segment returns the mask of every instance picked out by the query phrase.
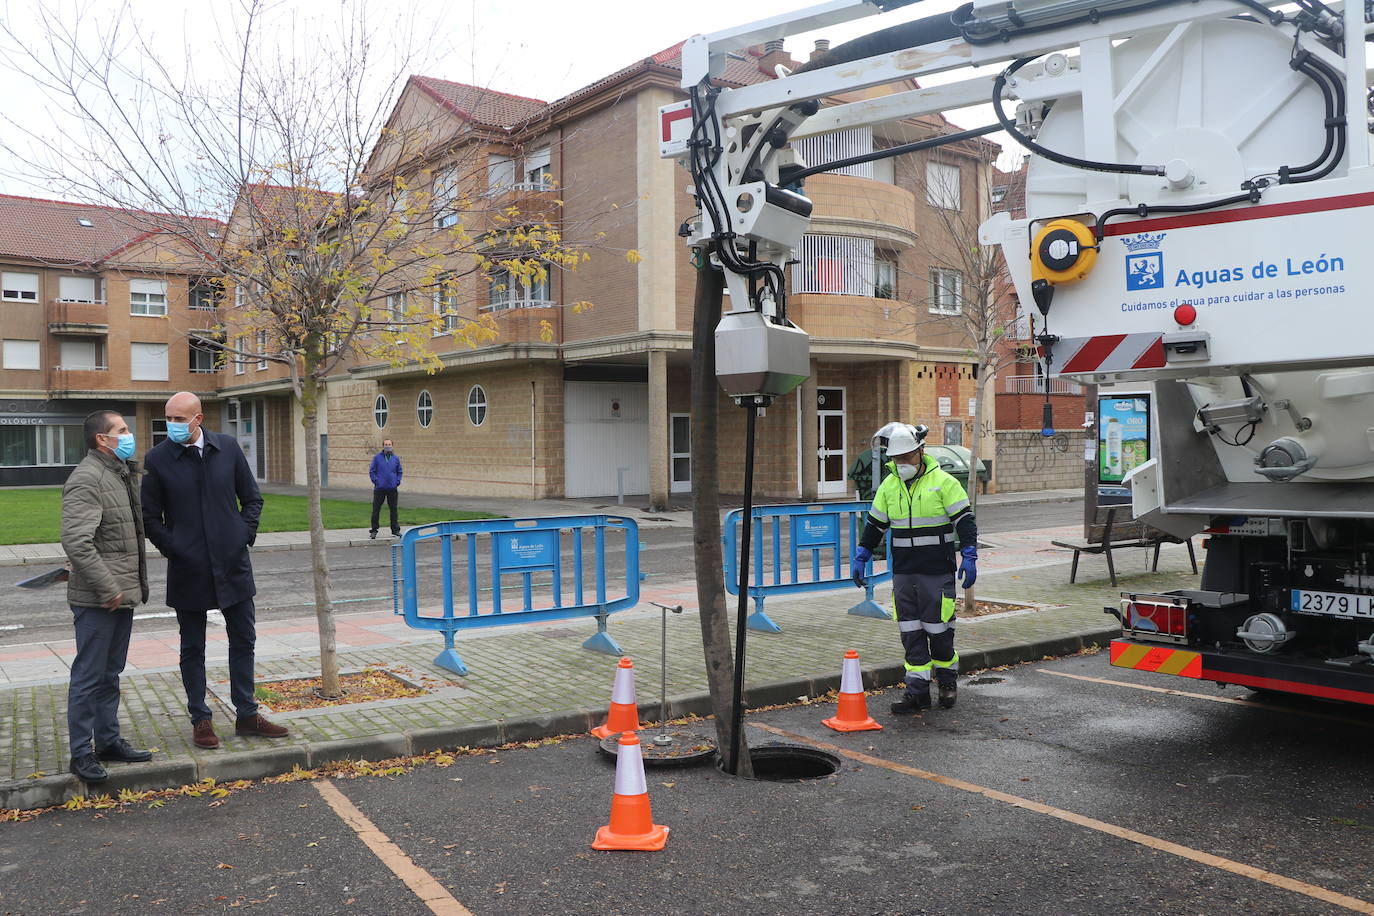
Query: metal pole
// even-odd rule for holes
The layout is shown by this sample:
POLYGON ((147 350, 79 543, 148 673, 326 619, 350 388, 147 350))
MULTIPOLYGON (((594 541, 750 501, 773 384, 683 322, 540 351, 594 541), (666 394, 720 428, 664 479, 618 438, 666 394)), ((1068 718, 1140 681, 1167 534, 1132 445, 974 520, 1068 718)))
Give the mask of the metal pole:
POLYGON ((752 532, 753 482, 757 404, 752 398, 747 406, 742 522, 743 527, 741 546, 735 656, 730 760, 729 773, 734 776, 738 772, 742 725, 747 613, 752 532))

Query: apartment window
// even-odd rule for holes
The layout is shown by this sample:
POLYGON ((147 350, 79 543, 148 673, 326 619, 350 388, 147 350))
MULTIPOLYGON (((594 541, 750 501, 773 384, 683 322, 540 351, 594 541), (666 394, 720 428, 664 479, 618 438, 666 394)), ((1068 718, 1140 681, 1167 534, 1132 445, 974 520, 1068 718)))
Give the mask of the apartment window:
POLYGON ((191 280, 189 287, 188 299, 189 307, 194 310, 214 310, 220 305, 223 299, 223 284, 218 281, 209 279, 191 280))
POLYGON ((40 351, 40 345, 38 340, 4 339, 3 344, 3 353, 0 363, 4 369, 23 370, 36 370, 41 368, 40 351))
POLYGON ((167 439, 167 421, 164 419, 154 419, 151 424, 151 441, 153 447, 167 439))
POLYGON ((433 180, 432 201, 436 227, 441 229, 454 226, 458 220, 456 209, 457 187, 457 171, 452 165, 435 171, 433 180))
POLYGON ((963 274, 957 270, 945 268, 932 268, 930 272, 929 309, 931 313, 957 314, 961 311, 963 274))
POLYGON ((59 277, 59 301, 63 302, 78 303, 103 304, 103 299, 100 278, 80 276, 64 275, 59 277))
POLYGON ((6 271, 0 274, 0 298, 6 301, 25 301, 34 302, 38 301, 39 278, 37 274, 6 271))
POLYGON ((459 322, 458 311, 458 292, 455 278, 451 275, 443 275, 438 278, 433 294, 434 311, 443 317, 441 329, 435 332, 436 336, 455 331, 458 327, 459 322))
POLYGON ((543 277, 522 277, 504 268, 495 269, 489 277, 489 293, 487 310, 498 311, 514 308, 537 307, 547 306, 552 302, 551 289, 551 278, 548 265, 543 264, 543 277))
POLYGON ((403 333, 405 329, 405 323, 407 319, 407 294, 402 292, 388 294, 387 301, 386 330, 395 333, 403 333))
POLYGON ((525 170, 524 183, 526 187, 536 190, 542 190, 552 187, 551 162, 551 152, 549 147, 543 147, 530 154, 525 161, 525 170))
POLYGON ((65 340, 60 343, 59 354, 59 368, 66 369, 101 370, 106 369, 102 342, 91 340, 65 340))
POLYGON ((875 248, 872 240, 851 237, 805 234, 797 251, 798 261, 793 268, 792 288, 794 293, 827 294, 869 296, 874 295, 874 281, 875 248))
POLYGON ((488 158, 488 165, 487 172, 489 192, 497 192, 511 188, 516 182, 515 173, 516 167, 514 159, 508 156, 492 154, 488 158))
POLYGON ((217 368, 217 348, 193 338, 189 343, 188 352, 189 356, 188 365, 189 371, 194 374, 207 374, 214 373, 217 368))
POLYGON ((163 317, 167 315, 167 282, 160 280, 134 279, 130 281, 130 304, 131 314, 138 316, 163 317))
POLYGON ((241 335, 235 339, 235 348, 236 352, 233 359, 235 375, 243 375, 245 371, 246 358, 242 355, 246 345, 246 337, 241 335))
MULTIPOLYGON (((794 141, 793 148, 804 159, 808 166, 814 166, 874 152, 872 129, 867 127, 836 131, 794 141)), ((864 163, 831 170, 825 174, 847 175, 871 179, 875 177, 873 163, 864 163)))
POLYGON ((434 412, 433 400, 430 394, 427 390, 422 390, 417 397, 416 408, 417 419, 421 427, 425 428, 429 427, 432 421, 434 412))
POLYGON ((873 297, 883 299, 895 299, 897 287, 897 266, 894 260, 880 256, 875 258, 873 262, 873 297))
POLYGON ((928 204, 945 209, 956 210, 961 209, 961 171, 958 166, 939 162, 926 162, 926 193, 928 204))
POLYGON ((487 399, 484 389, 479 385, 475 385, 470 389, 467 399, 467 408, 470 421, 474 426, 481 426, 487 414, 487 399))
POLYGON ((168 345, 164 343, 146 343, 132 342, 130 346, 131 371, 130 378, 136 380, 168 381, 168 345))
POLYGON ((0 467, 73 466, 79 463, 86 453, 81 425, 58 425, 37 424, 20 426, 0 426, 0 467))
POLYGON ((374 402, 374 419, 375 423, 378 428, 385 428, 389 417, 389 403, 387 398, 383 395, 378 395, 374 402))
POLYGON ((268 343, 268 335, 266 330, 259 330, 256 335, 256 347, 259 357, 257 361, 256 370, 260 371, 268 369, 268 360, 263 354, 267 353, 268 343))

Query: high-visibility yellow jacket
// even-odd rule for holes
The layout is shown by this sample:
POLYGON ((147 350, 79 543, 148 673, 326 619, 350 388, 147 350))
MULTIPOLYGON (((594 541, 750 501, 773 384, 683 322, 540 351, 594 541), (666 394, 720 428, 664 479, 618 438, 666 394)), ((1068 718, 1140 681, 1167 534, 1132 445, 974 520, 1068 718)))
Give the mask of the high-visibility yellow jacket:
POLYGON ((954 571, 956 530, 961 545, 977 545, 977 528, 966 491, 956 478, 944 471, 933 457, 925 455, 921 474, 909 482, 903 481, 898 474, 895 461, 887 464, 889 473, 877 489, 860 543, 871 550, 876 548, 887 529, 891 528, 892 568, 895 573, 943 574, 954 571))

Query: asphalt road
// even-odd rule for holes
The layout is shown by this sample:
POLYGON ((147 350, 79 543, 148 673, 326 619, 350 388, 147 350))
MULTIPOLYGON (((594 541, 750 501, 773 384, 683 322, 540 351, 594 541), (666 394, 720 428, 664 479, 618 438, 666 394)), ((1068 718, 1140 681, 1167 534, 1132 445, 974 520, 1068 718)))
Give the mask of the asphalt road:
MULTIPOLYGON (((1102 913, 1311 914, 1374 912, 1374 801, 1368 793, 1374 710, 1296 700, 1269 705, 1242 691, 1108 667, 1102 654, 989 671, 965 681, 957 709, 897 720, 887 713, 888 696, 868 700, 884 731, 840 735, 820 725, 831 704, 766 711, 748 716, 752 743, 781 740, 773 730, 843 753, 837 775, 800 784, 735 780, 709 768, 647 771, 654 820, 672 828, 666 850, 650 853, 595 853, 588 843, 609 812, 614 770, 588 738, 459 758, 450 767, 424 766, 405 776, 332 782, 423 874, 396 866, 419 888, 426 877, 475 914, 581 913, 1088 914, 1102 913)), ((56 811, 0 829, 0 913, 197 913, 255 906, 269 913, 423 914, 431 911, 308 781, 246 790, 216 804, 207 796, 100 813, 56 811)))
MULTIPOLYGON (((330 580, 334 603, 338 612, 390 610, 392 599, 389 541, 378 541, 376 545, 329 550, 330 580)), ((257 613, 259 621, 310 615, 314 608, 313 586, 307 551, 254 552, 253 563, 258 590, 257 613)), ((0 646, 71 638, 71 621, 62 586, 41 590, 9 590, 0 612, 0 646)), ((648 584, 690 579, 694 574, 690 528, 644 528, 640 530, 641 566, 648 584)), ((988 534, 1074 524, 1082 518, 1082 500, 986 507, 977 512, 981 532, 988 534)), ((166 561, 154 551, 150 563, 153 602, 139 609, 136 626, 144 634, 176 630, 174 614, 160 602, 165 594, 166 561)), ((33 574, 30 567, 0 568, 0 583, 14 582, 33 574)), ((429 568, 438 569, 437 561, 430 559, 429 568)))

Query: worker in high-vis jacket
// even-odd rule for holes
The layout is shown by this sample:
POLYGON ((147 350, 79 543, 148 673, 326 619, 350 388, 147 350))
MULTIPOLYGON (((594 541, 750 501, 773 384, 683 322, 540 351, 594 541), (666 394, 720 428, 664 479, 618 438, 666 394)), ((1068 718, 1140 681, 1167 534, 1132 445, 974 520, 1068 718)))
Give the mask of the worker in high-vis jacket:
POLYGON ((893 572, 893 600, 905 657, 904 697, 890 706, 893 715, 913 714, 931 707, 931 674, 938 683, 940 707, 953 708, 957 695, 958 656, 954 644, 956 568, 955 535, 962 546, 957 571, 961 586, 971 588, 976 580, 977 528, 967 494, 959 482, 923 451, 927 427, 898 424, 891 430, 887 449, 889 473, 876 491, 861 540, 851 562, 853 582, 863 588, 869 562, 887 530, 891 530, 891 568, 893 572))

